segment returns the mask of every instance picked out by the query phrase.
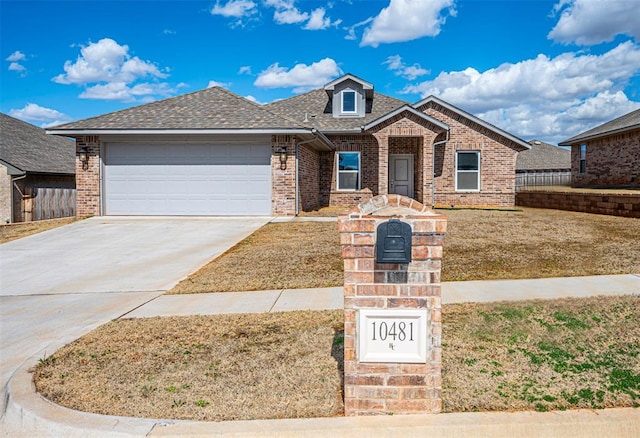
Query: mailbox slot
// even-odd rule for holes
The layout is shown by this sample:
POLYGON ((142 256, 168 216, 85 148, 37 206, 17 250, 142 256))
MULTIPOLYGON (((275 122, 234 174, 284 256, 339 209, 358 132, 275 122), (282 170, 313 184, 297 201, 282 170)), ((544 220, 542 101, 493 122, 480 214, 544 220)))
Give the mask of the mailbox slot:
POLYGON ((411 263, 412 234, 410 225, 397 219, 392 219, 387 222, 382 223, 377 227, 376 248, 376 263, 411 263))

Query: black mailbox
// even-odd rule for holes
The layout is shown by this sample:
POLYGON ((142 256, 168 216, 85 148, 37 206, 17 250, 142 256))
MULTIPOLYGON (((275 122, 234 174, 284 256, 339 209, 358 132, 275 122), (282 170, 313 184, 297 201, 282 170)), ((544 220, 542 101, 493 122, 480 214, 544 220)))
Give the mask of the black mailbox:
POLYGON ((387 222, 381 223, 377 228, 376 251, 376 263, 411 263, 412 234, 410 225, 397 219, 392 219, 387 222))

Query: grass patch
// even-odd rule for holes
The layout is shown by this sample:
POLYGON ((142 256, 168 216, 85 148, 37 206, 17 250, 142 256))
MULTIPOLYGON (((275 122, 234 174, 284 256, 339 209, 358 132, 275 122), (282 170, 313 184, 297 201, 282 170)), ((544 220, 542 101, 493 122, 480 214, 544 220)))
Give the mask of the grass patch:
MULTIPOLYGON (((445 240, 442 277, 443 281, 537 278, 632 273, 640 272, 640 251, 636 242, 640 227, 639 219, 552 210, 524 208, 520 211, 478 210, 450 210, 442 211, 448 218, 448 232, 445 240)), ((343 282, 343 265, 336 222, 307 222, 270 223, 176 286, 170 293, 186 293, 240 291, 341 286, 343 282)))
MULTIPOLYGON (((104 414, 156 418, 188 419, 205 421, 338 416, 343 414, 342 390, 343 354, 343 311, 305 312, 266 314, 202 316, 116 320, 101 327, 54 353, 53 359, 44 358, 33 369, 37 390, 49 400, 73 409, 104 414)), ((524 410, 546 411, 572 409, 640 406, 640 298, 635 296, 502 303, 445 305, 443 309, 443 403, 445 412, 524 410), (570 315, 578 321, 590 321, 588 325, 570 328, 556 314, 570 315), (487 315, 492 324, 487 329, 487 315)))
POLYGON ((78 410, 103 414, 156 418, 188 419, 213 421, 251 419, 320 417, 341 415, 344 411, 341 397, 342 343, 333 341, 342 334, 342 312, 292 312, 284 314, 255 314, 115 320, 97 329, 55 353, 56 360, 43 360, 35 368, 36 389, 53 402, 78 410))
POLYGON ((443 395, 445 411, 561 410, 579 408, 640 407, 640 296, 626 296, 487 304, 452 304, 443 307, 443 395), (486 336, 488 316, 491 321, 491 336, 486 336))
POLYGON ((4 243, 25 237, 72 223, 78 220, 77 218, 74 217, 70 218, 66 218, 38 221, 23 223, 19 223, 0 225, 0 243, 4 243))
POLYGON ((343 285, 343 267, 336 222, 289 222, 285 223, 269 223, 219 257, 177 285, 169 293, 188 293, 265 290, 292 288, 308 288, 343 285))

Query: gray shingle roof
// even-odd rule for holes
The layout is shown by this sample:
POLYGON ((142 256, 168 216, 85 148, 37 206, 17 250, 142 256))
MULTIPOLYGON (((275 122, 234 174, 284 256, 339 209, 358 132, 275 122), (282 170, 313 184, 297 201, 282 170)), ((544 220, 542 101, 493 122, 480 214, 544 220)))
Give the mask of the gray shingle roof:
POLYGON ((4 114, 0 113, 0 160, 22 171, 40 173, 65 174, 75 174, 75 141, 62 137, 47 135, 43 129, 4 114))
POLYGON ((571 170, 571 151, 543 142, 531 140, 531 149, 520 152, 517 155, 516 170, 571 170))
POLYGON ((52 127, 48 131, 87 130, 190 130, 243 129, 288 129, 301 128, 302 125, 269 111, 262 106, 246 99, 220 87, 213 87, 207 89, 130 108, 99 116, 52 127))
POLYGON ((572 137, 559 143, 560 145, 567 146, 607 135, 624 132, 635 129, 640 129, 640 109, 638 109, 615 119, 572 137))
POLYGON ((324 90, 320 89, 268 104, 263 107, 269 110, 301 123, 308 127, 316 128, 325 133, 329 132, 359 130, 361 126, 365 125, 406 104, 406 102, 375 92, 371 107, 371 111, 366 113, 365 117, 343 118, 337 118, 333 117, 331 104, 324 90), (305 123, 305 113, 308 119, 305 123))

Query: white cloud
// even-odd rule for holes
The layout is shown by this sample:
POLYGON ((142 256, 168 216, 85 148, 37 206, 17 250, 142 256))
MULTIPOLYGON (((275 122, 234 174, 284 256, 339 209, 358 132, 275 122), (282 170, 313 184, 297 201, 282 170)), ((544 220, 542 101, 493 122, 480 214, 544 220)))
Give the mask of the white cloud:
POLYGON ((253 85, 263 88, 284 88, 295 87, 293 91, 297 93, 304 92, 322 86, 343 73, 335 61, 330 58, 325 58, 321 60, 308 65, 300 63, 289 69, 284 67, 280 67, 278 63, 273 64, 259 74, 253 85))
POLYGON ((134 102, 139 100, 144 103, 154 101, 156 96, 165 97, 171 96, 176 90, 171 88, 165 83, 141 83, 131 86, 124 82, 111 82, 106 84, 99 84, 86 88, 79 96, 80 98, 102 100, 130 102, 134 102))
POLYGON ((250 75, 252 73, 251 70, 251 66, 241 66, 238 72, 238 74, 246 74, 250 75))
POLYGON ((253 14, 257 11, 257 4, 249 0, 230 0, 225 4, 221 6, 219 1, 211 8, 210 13, 213 15, 220 15, 225 17, 242 18, 247 17, 253 14))
POLYGON ((358 37, 356 36, 355 32, 357 28, 368 24, 373 21, 374 17, 370 17, 349 27, 345 27, 342 29, 347 30, 347 34, 345 37, 346 40, 357 40, 358 37))
POLYGON ((591 45, 613 40, 616 35, 628 35, 640 40, 640 4, 635 0, 598 1, 594 0, 561 0, 554 7, 554 13, 561 12, 559 20, 555 27, 548 33, 548 38, 561 43, 575 43, 581 45, 591 45))
POLYGON ((246 99, 258 104, 262 105, 262 103, 255 98, 255 97, 251 95, 248 95, 244 97, 246 98, 246 99))
POLYGON ((469 67, 462 71, 442 72, 435 79, 406 87, 404 93, 420 93, 424 97, 433 94, 523 138, 546 135, 548 140, 559 141, 640 106, 640 102, 630 102, 623 90, 630 79, 640 71, 640 47, 628 41, 601 55, 566 53, 553 58, 542 55, 513 64, 506 64, 481 72, 469 67))
POLYGON ((228 89, 230 87, 231 83, 229 83, 219 82, 214 80, 210 80, 207 86, 207 88, 215 87, 219 87, 228 89))
POLYGON ((309 14, 300 12, 297 8, 290 8, 292 9, 276 10, 274 13, 274 21, 278 24, 295 24, 303 22, 309 19, 309 14))
POLYGON ((408 41, 427 36, 435 36, 440 34, 441 26, 445 23, 447 16, 456 16, 454 0, 390 0, 389 6, 381 10, 378 16, 374 18, 371 26, 365 29, 360 46, 369 46, 376 47, 382 43, 390 43, 408 41))
POLYGON ((155 100, 156 96, 170 96, 175 90, 166 83, 147 81, 166 78, 168 69, 160 70, 153 62, 141 60, 138 56, 130 56, 128 45, 121 45, 109 38, 105 38, 95 43, 91 43, 86 46, 81 46, 80 54, 75 62, 66 61, 63 68, 65 72, 56 76, 51 80, 60 84, 73 84, 86 87, 79 97, 88 99, 117 100, 129 102, 139 100, 144 102, 155 100))
POLYGON ((5 59, 6 61, 15 62, 19 61, 26 60, 26 55, 19 51, 15 51, 5 59))
MULTIPOLYGON (((306 23, 302 28, 306 30, 323 30, 333 26, 338 26, 343 20, 338 20, 332 21, 330 17, 326 17, 326 9, 322 7, 317 8, 310 13, 301 11, 295 6, 295 0, 265 0, 264 5, 268 7, 273 7, 275 10, 273 18, 277 24, 297 24, 306 23)), ((331 7, 331 2, 326 6, 331 7)))
POLYGON ((26 61, 26 55, 20 51, 16 51, 4 59, 10 62, 8 69, 9 71, 13 71, 18 73, 21 77, 25 77, 27 72, 27 68, 18 61, 26 61))
POLYGON ((33 103, 27 103, 23 109, 12 109, 8 112, 11 116, 28 122, 38 124, 42 127, 48 127, 67 122, 71 120, 71 118, 65 114, 53 109, 40 106, 33 103))
POLYGON ((26 71, 26 67, 25 67, 17 62, 11 62, 8 68, 9 71, 23 72, 26 71))
POLYGON ((402 60, 401 55, 394 55, 389 57, 382 64, 388 64, 388 70, 394 71, 396 75, 403 77, 410 80, 414 80, 418 77, 426 75, 430 73, 430 70, 425 69, 421 67, 417 62, 412 65, 406 65, 402 60))
POLYGON ((169 29, 164 29, 163 32, 165 35, 175 35, 176 33, 176 31, 169 29))
POLYGON ((94 82, 121 82, 130 83, 141 77, 151 77, 164 78, 168 76, 162 72, 152 63, 129 55, 129 47, 125 45, 120 45, 115 41, 109 38, 104 38, 97 42, 82 47, 76 62, 66 61, 63 68, 65 72, 53 78, 54 82, 61 84, 86 84, 94 82))
POLYGON ((328 28, 332 26, 338 26, 343 20, 336 20, 334 23, 329 17, 325 17, 326 12, 324 8, 316 8, 311 14, 308 22, 303 28, 307 30, 323 30, 328 28))

